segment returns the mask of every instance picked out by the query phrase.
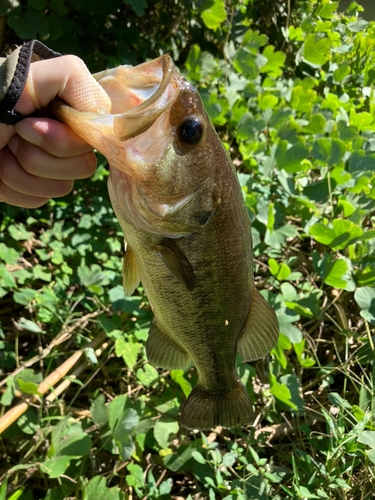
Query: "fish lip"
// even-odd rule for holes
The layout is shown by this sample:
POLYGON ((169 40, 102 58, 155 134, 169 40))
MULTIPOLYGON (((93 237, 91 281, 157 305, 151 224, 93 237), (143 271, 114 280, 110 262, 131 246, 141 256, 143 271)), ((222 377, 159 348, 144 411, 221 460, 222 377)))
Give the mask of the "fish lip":
POLYGON ((161 67, 162 71, 162 78, 159 86, 155 92, 147 99, 137 106, 122 113, 113 115, 113 133, 116 139, 122 142, 138 136, 150 128, 161 114, 175 101, 179 91, 177 85, 173 85, 172 81, 178 74, 174 63, 172 59, 169 55, 165 54, 154 60, 140 65, 147 72, 147 66, 161 67))

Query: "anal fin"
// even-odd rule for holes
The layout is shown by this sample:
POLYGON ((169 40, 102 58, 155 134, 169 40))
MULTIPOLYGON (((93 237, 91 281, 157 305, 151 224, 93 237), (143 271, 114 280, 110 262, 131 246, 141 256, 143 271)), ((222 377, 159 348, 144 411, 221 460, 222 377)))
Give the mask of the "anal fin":
POLYGON ((126 249, 123 261, 122 273, 123 281, 123 287, 125 295, 131 296, 139 284, 140 280, 137 262, 134 254, 130 246, 126 244, 126 249))
POLYGON ((196 281, 193 269, 188 259, 175 241, 168 238, 163 238, 155 248, 158 254, 174 277, 190 291, 195 288, 196 281))
POLYGON ((274 348, 277 343, 279 334, 279 324, 275 312, 254 286, 252 300, 248 317, 243 331, 238 341, 238 351, 243 360, 248 361, 259 359, 265 356, 274 348))
POLYGON ((186 351, 168 334, 162 331, 157 324, 154 324, 149 331, 149 336, 146 343, 146 354, 150 363, 158 367, 171 370, 174 369, 182 369, 186 367, 190 364, 190 357, 186 351))

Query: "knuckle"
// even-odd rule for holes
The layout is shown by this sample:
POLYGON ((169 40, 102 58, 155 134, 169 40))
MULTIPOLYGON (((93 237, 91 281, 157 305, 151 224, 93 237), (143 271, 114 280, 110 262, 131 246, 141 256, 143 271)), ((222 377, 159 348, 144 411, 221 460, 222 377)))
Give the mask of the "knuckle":
POLYGON ((82 71, 82 69, 87 69, 86 65, 85 64, 82 59, 75 55, 67 55, 65 56, 64 57, 65 61, 69 66, 78 70, 78 71, 82 71))

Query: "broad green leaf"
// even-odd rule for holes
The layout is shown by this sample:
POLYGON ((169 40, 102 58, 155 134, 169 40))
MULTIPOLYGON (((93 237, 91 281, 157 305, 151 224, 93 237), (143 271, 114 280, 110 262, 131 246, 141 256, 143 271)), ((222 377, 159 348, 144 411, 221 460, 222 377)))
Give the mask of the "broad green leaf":
POLYGON ((188 397, 192 389, 191 384, 184 378, 184 374, 183 370, 171 370, 170 375, 172 379, 173 380, 177 383, 178 383, 182 390, 186 398, 188 397))
POLYGON ((116 426, 113 430, 113 435, 116 440, 120 440, 124 435, 130 434, 139 421, 139 417, 137 412, 133 408, 129 408, 125 410, 122 416, 117 422, 116 426))
POLYGON ((166 417, 162 417, 162 418, 156 421, 154 428, 154 435, 155 439, 161 448, 168 448, 170 441, 170 434, 175 434, 179 431, 179 426, 178 422, 174 419, 166 417))
POLYGON ((8 231, 11 237, 16 241, 22 241, 31 239, 33 237, 33 233, 29 231, 28 232, 23 224, 16 224, 18 225, 14 225, 8 226, 8 231))
POLYGON ((89 453, 92 446, 92 440, 90 436, 83 431, 81 422, 77 423, 73 423, 69 421, 69 417, 67 417, 62 420, 53 428, 51 438, 51 445, 47 455, 50 458, 59 456, 80 457, 89 453))
POLYGON ((196 451, 193 451, 192 454, 191 454, 194 459, 195 460, 199 463, 202 464, 206 464, 206 461, 200 452, 196 451))
POLYGON ((210 29, 216 30, 220 25, 220 24, 224 22, 226 18, 225 4, 224 0, 207 0, 200 6, 200 12, 203 20, 206 26, 210 29))
POLYGON ((264 110, 268 108, 273 109, 277 106, 279 99, 275 96, 271 94, 261 94, 259 98, 259 107, 264 110))
POLYGON ((101 476, 94 476, 89 482, 86 488, 86 494, 83 500, 97 500, 101 499, 110 500, 125 500, 125 495, 120 489, 116 487, 108 488, 106 485, 106 478, 101 476))
POLYGON ((144 483, 143 472, 142 468, 139 465, 131 463, 127 466, 127 470, 129 471, 129 475, 126 476, 126 481, 129 486, 133 486, 139 490, 144 488, 144 483))
POLYGON ((331 47, 331 41, 327 38, 321 38, 316 34, 308 34, 306 38, 304 43, 303 56, 306 61, 313 64, 313 65, 320 66, 324 65, 328 60, 331 47))
POLYGON ((339 82, 340 82, 346 77, 350 74, 350 67, 348 61, 345 61, 334 71, 333 76, 334 81, 339 82))
POLYGON ((121 336, 121 337, 117 338, 115 342, 115 348, 116 356, 122 357, 127 366, 132 370, 137 361, 138 355, 142 348, 142 344, 129 340, 125 340, 125 338, 121 336))
POLYGON ((160 484, 159 491, 160 495, 169 495, 172 489, 173 483, 172 478, 168 478, 168 479, 164 481, 160 484))
POLYGON ((372 324, 375 325, 375 289, 371 287, 365 286, 367 287, 358 288, 355 292, 354 296, 357 303, 361 309, 360 315, 372 324))
POLYGON ((375 448, 375 431, 363 431, 359 437, 358 437, 357 441, 368 446, 372 448, 375 448))
POLYGON ((1 260, 7 264, 14 264, 17 260, 20 254, 14 249, 10 247, 8 248, 4 243, 0 242, 0 260, 1 260))
POLYGON ((21 317, 18 322, 18 327, 22 328, 23 329, 32 333, 44 333, 40 327, 34 322, 30 320, 24 319, 26 318, 21 317))
POLYGON ((157 371, 151 364, 147 363, 144 367, 137 370, 137 378, 140 382, 142 384, 145 386, 153 385, 157 380, 159 376, 158 372, 157 371))
POLYGON ((276 377, 272 375, 271 378, 271 386, 270 388, 271 392, 274 396, 276 398, 288 406, 289 406, 295 410, 297 410, 297 409, 296 405, 292 402, 291 398, 291 394, 290 391, 286 385, 281 383, 277 382, 276 377))
POLYGON ((290 173, 294 173, 306 170, 308 168, 307 164, 301 163, 309 156, 309 149, 302 144, 303 143, 298 143, 292 146, 288 150, 288 145, 287 141, 281 141, 278 147, 276 154, 276 159, 277 165, 279 169, 285 169, 286 172, 290 173))
POLYGON ((108 422, 109 416, 109 407, 105 405, 105 396, 101 393, 93 402, 91 405, 90 410, 93 420, 96 425, 102 425, 108 422))
POLYGON ((259 68, 256 61, 257 56, 245 48, 240 48, 236 55, 236 57, 232 63, 235 69, 249 79, 255 79, 259 74, 259 68))
POLYGON ((125 410, 125 406, 128 398, 125 395, 121 395, 114 398, 109 405, 109 427, 113 432, 124 414, 125 410))
POLYGON ((52 479, 60 477, 66 470, 70 464, 70 457, 66 456, 62 456, 54 458, 45 461, 40 464, 41 471, 45 473, 52 479))
POLYGON ((317 99, 317 93, 315 90, 309 89, 306 90, 303 86, 298 85, 293 88, 291 96, 290 103, 291 107, 297 111, 304 112, 310 112, 313 105, 317 99))
POLYGON ((309 231, 315 240, 337 250, 340 250, 345 248, 363 234, 362 229, 354 223, 348 220, 342 219, 334 219, 332 222, 332 227, 319 223, 312 225, 309 231))
POLYGON ((311 116, 308 125, 304 126, 303 128, 303 132, 309 134, 323 134, 326 125, 326 121, 322 114, 318 113, 311 116))
POLYGON ((285 62, 286 56, 283 52, 279 51, 275 52, 275 48, 271 45, 268 45, 263 51, 262 55, 267 58, 267 63, 259 69, 263 73, 267 73, 271 76, 275 78, 279 77, 282 73, 282 69, 285 62))

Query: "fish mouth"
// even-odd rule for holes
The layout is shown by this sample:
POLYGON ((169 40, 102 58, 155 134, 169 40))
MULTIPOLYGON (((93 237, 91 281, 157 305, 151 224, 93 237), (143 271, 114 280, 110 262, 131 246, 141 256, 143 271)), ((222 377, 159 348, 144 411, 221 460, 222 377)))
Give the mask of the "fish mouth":
POLYGON ((163 55, 157 59, 147 62, 135 67, 129 66, 121 66, 115 70, 115 75, 112 70, 102 72, 94 76, 109 96, 112 103, 113 127, 113 134, 117 140, 122 142, 138 136, 150 128, 161 114, 170 106, 177 96, 178 92, 177 82, 172 82, 176 77, 177 71, 173 61, 169 55, 163 55))
MULTIPOLYGON (((163 113, 177 98, 179 91, 178 81, 180 76, 171 57, 165 54, 154 60, 135 66, 124 65, 92 75, 107 93, 111 101, 112 109, 98 108, 93 112, 78 111, 57 98, 51 105, 52 112, 61 120, 66 123, 96 149, 101 150, 98 140, 98 131, 101 137, 106 137, 112 142, 118 141, 123 142, 141 135, 150 128, 163 113)), ((83 95, 85 89, 81 89, 83 95)))

